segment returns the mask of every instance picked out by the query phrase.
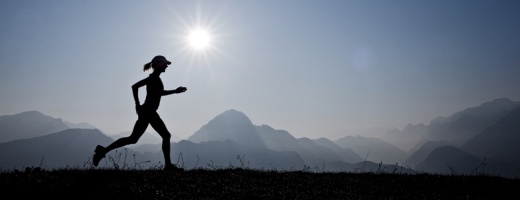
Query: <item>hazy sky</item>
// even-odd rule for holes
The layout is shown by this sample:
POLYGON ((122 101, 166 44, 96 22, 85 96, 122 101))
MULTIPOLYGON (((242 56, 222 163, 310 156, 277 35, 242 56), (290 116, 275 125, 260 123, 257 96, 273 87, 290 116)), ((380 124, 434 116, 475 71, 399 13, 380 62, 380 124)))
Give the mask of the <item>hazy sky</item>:
MULTIPOLYGON (((229 109, 242 110, 256 125, 267 124, 276 129, 286 130, 295 136, 312 138, 327 137, 333 139, 359 133, 366 128, 379 127, 393 127, 401 129, 408 123, 426 123, 438 116, 446 116, 465 108, 479 105, 484 102, 503 97, 516 101, 520 100, 520 1, 483 1, 473 0, 463 1, 441 0, 421 1, 275 0, 196 1, 122 0, 59 1, 51 0, 42 1, 2 0, 0 4, 0 116, 32 110, 73 122, 89 122, 109 135, 131 130, 137 117, 132 96, 131 85, 148 76, 149 72, 143 72, 142 66, 160 53, 174 62, 161 77, 167 90, 182 86, 189 88, 186 93, 163 97, 158 111, 172 134, 185 139, 217 115, 229 109), (189 32, 196 28, 207 29, 211 38, 209 49, 195 50, 188 45, 186 38, 189 32)), ((145 102, 145 89, 141 87, 141 102, 145 102)))

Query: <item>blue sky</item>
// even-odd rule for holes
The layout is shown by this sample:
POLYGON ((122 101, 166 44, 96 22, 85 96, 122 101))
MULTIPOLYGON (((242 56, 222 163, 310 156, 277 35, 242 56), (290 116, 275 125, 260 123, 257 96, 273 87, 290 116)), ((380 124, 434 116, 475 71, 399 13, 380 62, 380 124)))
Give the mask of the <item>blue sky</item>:
MULTIPOLYGON (((164 55, 174 62, 161 77, 167 90, 182 86, 189 88, 186 93, 164 97, 158 111, 172 134, 185 139, 214 117, 228 109, 243 111, 256 124, 267 124, 277 129, 287 130, 296 137, 318 138, 323 137, 334 139, 349 135, 362 134, 364 130, 377 127, 402 129, 408 123, 426 123, 438 116, 446 116, 465 108, 498 98, 504 97, 520 101, 520 1, 347 1, 275 0, 247 1, 238 0, 222 1, 103 1, 99 0, 87 1, 20 1, 8 0, 0 2, 0 95, 0 116, 31 110, 35 110, 73 122, 89 122, 109 135, 131 130, 136 118, 130 85, 149 75, 141 67, 156 55, 164 55), (193 28, 205 28, 211 35, 211 45, 208 49, 196 51, 187 46, 185 38, 193 28)), ((140 97, 144 103, 145 92, 142 87, 140 97)))

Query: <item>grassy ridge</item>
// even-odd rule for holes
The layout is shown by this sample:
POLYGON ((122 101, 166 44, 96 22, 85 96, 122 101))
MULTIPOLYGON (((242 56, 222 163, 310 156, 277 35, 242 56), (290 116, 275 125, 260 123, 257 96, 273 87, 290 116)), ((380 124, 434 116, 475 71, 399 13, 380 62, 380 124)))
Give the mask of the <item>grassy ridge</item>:
POLYGON ((418 174, 412 175, 384 173, 318 173, 298 171, 289 171, 285 172, 242 169, 221 169, 213 170, 197 169, 180 172, 167 172, 160 170, 126 170, 104 169, 60 169, 62 170, 19 172, 4 172, 0 174, 0 186, 3 195, 19 198, 23 198, 82 199, 249 199, 253 198, 258 199, 518 199, 520 195, 520 180, 488 176, 446 176, 427 174, 418 174))

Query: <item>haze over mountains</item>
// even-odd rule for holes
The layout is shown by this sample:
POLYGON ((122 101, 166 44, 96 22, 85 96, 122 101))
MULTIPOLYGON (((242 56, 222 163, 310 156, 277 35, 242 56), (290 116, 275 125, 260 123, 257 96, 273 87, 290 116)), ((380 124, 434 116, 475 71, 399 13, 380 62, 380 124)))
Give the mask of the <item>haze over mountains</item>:
MULTIPOLYGON (((308 138, 296 138, 287 131, 276 129, 267 125, 256 125, 242 112, 232 109, 225 111, 214 118, 185 140, 172 140, 172 161, 186 168, 194 168, 201 167, 210 168, 234 166, 268 169, 291 170, 310 169, 330 171, 366 171, 401 167, 419 172, 472 174, 483 173, 508 177, 520 177, 520 122, 520 104, 505 98, 500 98, 457 112, 450 116, 437 118, 426 124, 410 124, 402 130, 393 129, 388 131, 380 138, 357 136, 346 136, 335 141, 325 138, 312 139, 308 138)), ((88 123, 75 124, 34 111, 29 111, 13 115, 0 116, 0 168, 5 169, 18 169, 29 166, 39 166, 50 169, 71 166, 90 166, 91 158, 94 148, 98 144, 106 146, 116 139, 107 136, 88 123)), ((111 152, 101 163, 101 167, 120 166, 146 168, 161 165, 162 156, 159 137, 154 133, 146 133, 137 144, 111 152), (146 138, 154 138, 148 143, 146 138)), ((127 132, 118 136, 127 136, 127 132)))

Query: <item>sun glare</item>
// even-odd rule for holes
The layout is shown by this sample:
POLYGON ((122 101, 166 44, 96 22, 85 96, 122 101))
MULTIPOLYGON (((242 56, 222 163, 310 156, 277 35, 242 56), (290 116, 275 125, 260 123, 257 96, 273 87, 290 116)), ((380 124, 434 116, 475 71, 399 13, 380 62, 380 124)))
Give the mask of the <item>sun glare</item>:
POLYGON ((191 31, 188 38, 188 41, 191 47, 198 50, 202 50, 206 48, 210 45, 211 39, 210 35, 207 31, 202 29, 198 29, 198 30, 191 31))
POLYGON ((211 17, 209 16, 204 16, 201 11, 194 11, 196 15, 186 18, 186 16, 177 16, 177 26, 171 26, 174 27, 180 27, 173 36, 173 41, 178 50, 174 53, 180 58, 185 58, 189 63, 190 69, 203 66, 208 68, 204 70, 210 71, 213 70, 208 66, 213 66, 213 61, 230 58, 224 53, 220 47, 225 43, 225 34, 218 31, 223 29, 218 27, 218 16, 211 17))

